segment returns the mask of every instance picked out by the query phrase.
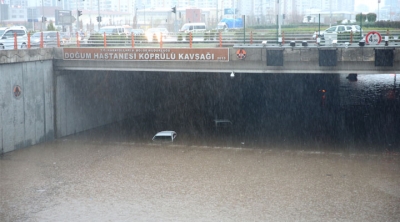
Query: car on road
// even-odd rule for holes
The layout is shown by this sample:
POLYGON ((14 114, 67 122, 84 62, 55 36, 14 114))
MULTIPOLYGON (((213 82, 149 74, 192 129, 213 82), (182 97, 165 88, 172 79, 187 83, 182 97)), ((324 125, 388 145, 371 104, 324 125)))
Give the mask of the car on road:
POLYGON ((40 47, 41 35, 43 33, 43 47, 52 47, 57 46, 57 31, 43 31, 43 32, 38 32, 34 33, 31 37, 31 47, 40 47))
POLYGON ((204 23, 187 23, 182 26, 182 28, 178 31, 187 33, 192 32, 192 33, 195 32, 205 32, 206 30, 206 24, 204 23))
POLYGON ((61 32, 59 33, 60 37, 60 42, 63 44, 69 43, 71 39, 71 37, 70 33, 66 32, 61 32))
POLYGON ((332 26, 323 31, 319 32, 321 33, 315 32, 314 31, 313 38, 314 39, 316 39, 318 33, 322 40, 323 39, 328 39, 337 40, 337 34, 342 33, 348 33, 352 32, 355 33, 359 32, 358 33, 362 32, 362 31, 359 25, 339 25, 335 26, 332 26))
POLYGON ((157 142, 174 142, 175 137, 176 139, 177 133, 174 131, 160 131, 162 132, 158 132, 152 139, 152 141, 157 142))
POLYGON ((17 38, 17 44, 18 44, 17 48, 27 48, 27 31, 25 27, 23 26, 14 26, 10 27, 0 27, 0 49, 14 49, 14 34, 16 34, 17 38))
POLYGON ((145 35, 145 31, 142 29, 131 29, 130 28, 129 33, 131 33, 136 36, 141 35, 145 35))
POLYGON ((167 29, 165 28, 151 28, 146 31, 146 36, 148 40, 149 41, 153 41, 154 36, 156 36, 157 40, 160 41, 161 37, 165 38, 167 37, 169 33, 167 29))
POLYGON ((110 35, 123 35, 127 36, 129 32, 130 28, 123 26, 104 26, 100 28, 99 31, 100 34, 104 34, 104 32, 107 36, 110 35))

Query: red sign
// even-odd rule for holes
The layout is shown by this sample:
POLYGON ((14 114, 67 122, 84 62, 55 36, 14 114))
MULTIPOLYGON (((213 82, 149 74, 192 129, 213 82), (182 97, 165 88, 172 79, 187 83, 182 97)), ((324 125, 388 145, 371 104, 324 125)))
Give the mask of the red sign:
POLYGON ((238 59, 243 59, 241 60, 245 59, 246 55, 246 51, 244 49, 241 49, 237 50, 236 54, 238 59))
POLYGON ((380 43, 382 40, 382 38, 379 32, 373 31, 372 31, 368 33, 365 38, 366 43, 372 45, 376 45, 380 44, 380 43))
POLYGON ((113 61, 186 61, 229 62, 229 48, 188 48, 184 49, 180 48, 63 48, 63 56, 64 60, 90 60, 113 61))

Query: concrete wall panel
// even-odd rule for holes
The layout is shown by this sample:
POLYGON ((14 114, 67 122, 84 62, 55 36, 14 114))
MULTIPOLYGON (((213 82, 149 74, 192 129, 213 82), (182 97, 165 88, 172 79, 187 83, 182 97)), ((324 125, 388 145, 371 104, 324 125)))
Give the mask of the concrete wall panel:
POLYGON ((1 110, 0 115, 1 122, 0 129, 0 134, 1 142, 0 153, 7 152, 17 149, 53 139, 54 126, 53 86, 53 75, 52 60, 41 61, 21 63, 3 64, 0 67, 0 106, 1 110), (20 96, 16 97, 13 92, 15 86, 19 86, 21 90, 20 96))
MULTIPOLYGON (((25 130, 25 101, 27 94, 26 90, 30 89, 24 84, 27 80, 24 75, 26 71, 26 67, 25 63, 22 63, 18 66, 13 68, 10 76, 11 80, 11 86, 12 90, 17 84, 21 87, 22 93, 20 97, 16 97, 12 94, 12 101, 11 105, 12 109, 13 121, 14 136, 13 140, 15 149, 17 149, 25 146, 27 140, 25 130)), ((28 144, 28 146, 30 145, 32 144, 28 144)))
POLYGON ((131 106, 129 101, 130 99, 129 80, 130 76, 126 73, 117 74, 113 72, 69 71, 61 73, 57 78, 57 127, 57 136, 62 137, 111 123, 126 118, 131 106))
POLYGON ((14 146, 14 124, 13 126, 14 119, 12 107, 13 97, 12 89, 13 91, 12 81, 10 72, 12 73, 12 65, 2 65, 2 69, 0 81, 0 87, 1 93, 0 97, 1 111, 0 113, 1 117, 1 126, 0 124, 2 134, 1 137, 1 152, 7 152, 13 150, 14 146))

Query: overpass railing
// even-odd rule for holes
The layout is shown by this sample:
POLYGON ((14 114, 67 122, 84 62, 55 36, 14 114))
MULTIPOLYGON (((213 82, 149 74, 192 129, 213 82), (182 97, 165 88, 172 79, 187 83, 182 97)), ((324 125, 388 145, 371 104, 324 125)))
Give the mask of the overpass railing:
MULTIPOLYGON (((228 47, 237 44, 257 44, 266 43, 279 44, 283 45, 288 44, 292 41, 300 42, 307 41, 309 44, 318 42, 312 32, 286 31, 278 35, 276 30, 255 30, 245 32, 243 30, 234 32, 213 32, 211 31, 199 33, 170 33, 166 35, 161 34, 147 35, 110 35, 95 33, 82 39, 78 34, 69 39, 60 39, 58 34, 57 40, 51 43, 43 44, 39 44, 39 48, 48 47, 161 47, 186 47, 190 48, 195 47, 228 47)), ((338 35, 338 43, 343 42, 347 42, 351 43, 360 41, 362 37, 357 33, 344 33, 338 35)), ((400 30, 393 32, 388 32, 384 34, 389 35, 389 43, 400 42, 400 30)), ((28 34, 27 44, 27 48, 31 48, 30 43, 30 37, 28 34)), ((321 44, 330 44, 322 39, 321 44)), ((14 42, 19 41, 15 37, 14 42)), ((19 44, 13 44, 16 46, 19 44)))
MULTIPOLYGON (((213 32, 191 33, 169 33, 168 35, 156 34, 151 36, 147 35, 130 35, 132 36, 116 35, 94 34, 79 43, 80 46, 89 47, 172 47, 220 47, 231 46, 235 44, 259 44, 267 42, 269 44, 290 44, 291 41, 300 42, 306 41, 310 44, 314 43, 317 44, 317 40, 313 32, 307 32, 291 31, 283 32, 278 37, 276 30, 264 30, 260 31, 251 31, 245 32, 241 31, 231 32, 213 32)), ((362 38, 359 33, 340 33, 337 38, 337 43, 346 43, 344 42, 354 43, 359 42, 362 38)), ((390 33, 389 42, 400 42, 400 29, 399 31, 390 33)), ((320 45, 330 44, 331 42, 322 38, 320 45)), ((73 42, 71 44, 74 48, 78 45, 73 42)))

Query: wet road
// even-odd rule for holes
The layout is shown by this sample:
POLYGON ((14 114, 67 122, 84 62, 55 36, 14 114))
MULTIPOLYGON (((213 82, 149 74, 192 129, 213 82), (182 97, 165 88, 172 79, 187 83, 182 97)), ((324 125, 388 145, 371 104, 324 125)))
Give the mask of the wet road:
POLYGON ((274 145, 259 147, 247 147, 245 143, 240 147, 201 146, 179 144, 163 145, 153 144, 130 138, 128 134, 116 133, 108 128, 103 128, 60 139, 55 141, 0 155, 0 221, 400 221, 400 155, 396 153, 376 153, 320 150, 320 147, 293 147, 274 145))

